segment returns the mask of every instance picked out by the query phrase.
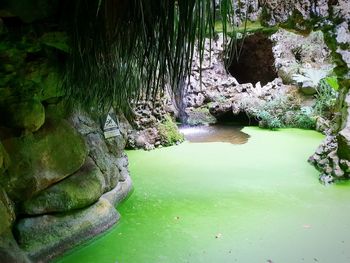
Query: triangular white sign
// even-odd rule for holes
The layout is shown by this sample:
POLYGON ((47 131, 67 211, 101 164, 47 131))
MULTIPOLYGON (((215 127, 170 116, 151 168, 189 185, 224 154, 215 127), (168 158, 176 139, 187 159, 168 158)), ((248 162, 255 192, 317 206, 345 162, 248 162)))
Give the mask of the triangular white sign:
POLYGON ((118 128, 118 126, 111 116, 108 113, 104 127, 104 130, 112 129, 114 128, 118 128))

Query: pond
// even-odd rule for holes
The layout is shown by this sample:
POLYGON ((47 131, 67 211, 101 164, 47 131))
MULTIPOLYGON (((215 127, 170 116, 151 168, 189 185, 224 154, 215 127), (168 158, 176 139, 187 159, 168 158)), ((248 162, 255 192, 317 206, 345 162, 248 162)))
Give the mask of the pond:
POLYGON ((236 144, 220 142, 206 143, 194 143, 186 142, 177 146, 149 151, 128 151, 130 167, 135 189, 130 198, 117 208, 122 216, 120 223, 105 234, 63 256, 57 262, 118 262, 122 263, 163 262, 272 262, 276 263, 315 262, 324 262, 335 263, 350 262, 350 187, 348 183, 326 186, 318 183, 318 172, 305 161, 312 154, 323 138, 321 134, 313 131, 293 129, 285 129, 278 131, 263 130, 255 127, 249 127, 239 131, 249 135, 249 139, 243 144, 236 144))

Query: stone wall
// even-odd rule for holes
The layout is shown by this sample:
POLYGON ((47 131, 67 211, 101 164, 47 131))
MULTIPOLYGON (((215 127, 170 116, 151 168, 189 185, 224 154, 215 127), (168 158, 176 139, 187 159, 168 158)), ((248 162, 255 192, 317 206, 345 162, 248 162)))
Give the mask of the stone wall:
POLYGON ((49 1, 33 0, 31 1, 6 1, 0 4, 0 182, 0 261, 9 262, 30 262, 47 261, 69 249, 98 234, 115 224, 121 218, 115 207, 127 194, 132 189, 128 169, 128 161, 124 151, 126 143, 128 123, 121 113, 119 115, 121 136, 105 140, 98 113, 91 115, 65 102, 62 86, 62 73, 69 48, 67 37, 55 18, 59 10, 59 1, 49 1))

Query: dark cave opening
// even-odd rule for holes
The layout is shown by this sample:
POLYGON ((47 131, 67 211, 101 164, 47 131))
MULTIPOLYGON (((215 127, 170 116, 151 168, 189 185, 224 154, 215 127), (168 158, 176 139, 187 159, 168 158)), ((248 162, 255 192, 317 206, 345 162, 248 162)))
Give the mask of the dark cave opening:
POLYGON ((259 121, 254 118, 250 117, 244 112, 240 112, 237 114, 233 114, 233 112, 232 111, 228 111, 218 116, 216 116, 217 122, 219 124, 225 124, 241 126, 257 126, 259 123, 259 121))
POLYGON ((236 78, 239 83, 252 83, 254 84, 260 81, 261 85, 264 85, 271 81, 273 81, 277 76, 274 66, 274 62, 275 62, 272 50, 272 42, 267 35, 261 33, 257 33, 250 36, 246 36, 245 40, 238 41, 238 50, 242 47, 241 52, 238 58, 236 54, 232 59, 232 61, 228 68, 228 70, 232 76, 236 78))

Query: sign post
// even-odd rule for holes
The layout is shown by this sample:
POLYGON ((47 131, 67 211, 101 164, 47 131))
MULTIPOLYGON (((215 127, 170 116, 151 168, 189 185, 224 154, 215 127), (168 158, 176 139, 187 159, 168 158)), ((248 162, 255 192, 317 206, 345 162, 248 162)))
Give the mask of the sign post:
POLYGON ((111 114, 108 114, 103 128, 104 134, 105 139, 107 139, 115 137, 121 135, 118 124, 119 124, 117 117, 113 118, 111 114))

